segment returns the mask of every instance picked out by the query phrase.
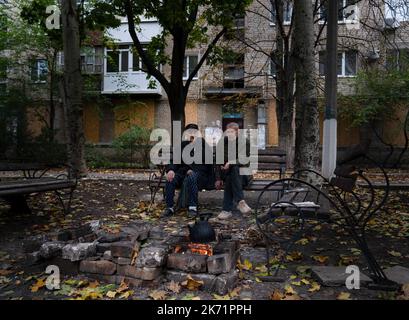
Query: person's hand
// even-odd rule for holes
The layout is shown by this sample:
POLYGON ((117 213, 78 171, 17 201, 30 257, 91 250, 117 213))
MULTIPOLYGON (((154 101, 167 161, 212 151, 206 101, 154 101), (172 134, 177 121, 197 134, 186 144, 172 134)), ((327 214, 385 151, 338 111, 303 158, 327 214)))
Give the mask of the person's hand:
POLYGON ((229 162, 228 162, 223 166, 223 170, 227 171, 228 170, 230 166, 229 162))
POLYGON ((190 176, 193 172, 193 171, 189 169, 187 172, 187 175, 190 176))
POLYGON ((175 172, 173 170, 169 170, 171 171, 168 171, 167 176, 167 181, 170 182, 174 179, 175 175, 175 172))
POLYGON ((222 180, 218 180, 215 182, 215 186, 216 190, 220 190, 221 189, 223 185, 223 181, 222 180))

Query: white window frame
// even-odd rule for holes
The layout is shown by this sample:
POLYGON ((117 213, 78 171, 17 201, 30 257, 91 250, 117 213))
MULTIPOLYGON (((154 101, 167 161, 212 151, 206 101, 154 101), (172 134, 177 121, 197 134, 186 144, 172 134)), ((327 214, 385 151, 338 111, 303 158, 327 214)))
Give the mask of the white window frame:
MULTIPOLYGON (((357 76, 358 70, 358 52, 355 50, 349 50, 345 51, 338 51, 337 54, 342 54, 341 67, 341 74, 338 74, 338 68, 337 71, 337 77, 340 78, 353 78, 357 76), (345 74, 346 68, 346 53, 348 52, 351 51, 355 52, 356 57, 355 74, 351 75, 347 75, 345 74)), ((325 74, 323 75, 318 75, 321 77, 325 78, 325 74)))
POLYGON ((104 69, 104 73, 107 74, 115 74, 119 73, 124 74, 132 72, 134 72, 132 68, 133 56, 131 49, 131 45, 125 44, 120 44, 117 46, 129 46, 126 48, 119 48, 115 50, 107 48, 105 48, 104 69), (108 65, 108 53, 110 52, 118 52, 119 57, 118 62, 118 71, 110 72, 109 73, 107 69, 108 65), (126 52, 127 51, 128 53, 128 70, 126 71, 121 71, 122 61, 122 52, 126 52))
MULTIPOLYGON (((190 75, 189 71, 190 67, 190 60, 189 58, 193 56, 193 57, 197 57, 198 64, 200 59, 198 54, 191 53, 193 54, 186 54, 184 60, 185 58, 186 63, 186 67, 184 71, 183 78, 183 80, 188 80, 188 79, 190 75)), ((195 76, 191 79, 193 80, 197 80, 199 77, 199 72, 197 72, 195 76)))
MULTIPOLYGON (((283 25, 290 25, 292 21, 293 9, 293 3, 292 1, 288 3, 291 3, 290 9, 291 13, 290 14, 290 20, 285 20, 283 21, 283 25)), ((270 19, 273 19, 273 7, 271 8, 270 9, 270 19)), ((270 22, 270 26, 274 26, 277 24, 274 22, 270 22)), ((287 10, 284 10, 284 14, 285 12, 287 10)), ((275 15, 274 17, 276 17, 276 13, 275 15)), ((286 16, 286 14, 283 15, 286 16)), ((297 0, 293 0, 295 1, 297 0)), ((271 2, 270 3, 271 5, 271 2)), ((274 9, 275 11, 275 8, 274 9)))

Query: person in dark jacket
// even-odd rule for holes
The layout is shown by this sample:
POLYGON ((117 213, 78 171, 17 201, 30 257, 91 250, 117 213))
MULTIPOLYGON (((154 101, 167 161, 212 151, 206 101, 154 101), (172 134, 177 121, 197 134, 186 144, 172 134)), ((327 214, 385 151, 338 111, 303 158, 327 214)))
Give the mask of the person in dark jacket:
POLYGON ((250 144, 248 139, 246 139, 246 144, 242 146, 238 141, 239 124, 233 122, 228 124, 226 128, 225 137, 219 140, 217 148, 217 153, 222 151, 223 160, 223 164, 216 164, 215 171, 216 189, 220 189, 224 184, 224 192, 222 212, 218 215, 218 219, 228 219, 232 217, 232 211, 235 202, 237 204, 236 208, 243 214, 247 214, 251 213, 251 208, 249 207, 244 199, 243 187, 247 185, 251 180, 251 176, 243 175, 240 174, 240 167, 247 166, 239 163, 239 155, 245 155, 248 157, 250 154, 250 144), (229 143, 235 144, 235 152, 232 154, 229 153, 229 143))
POLYGON ((181 152, 182 152, 180 164, 171 163, 166 168, 166 179, 165 192, 166 208, 164 212, 164 216, 170 216, 174 214, 174 200, 175 190, 181 187, 186 178, 188 192, 188 214, 191 216, 196 216, 198 211, 198 191, 207 188, 214 183, 212 182, 213 174, 213 164, 206 164, 205 159, 206 152, 212 152, 210 147, 203 138, 199 137, 198 125, 194 124, 188 124, 185 128, 185 132, 189 137, 189 141, 182 141, 181 152), (185 160, 183 154, 190 151, 193 162, 188 164, 185 160), (200 149, 202 154, 198 153, 195 158, 195 152, 199 152, 200 149))

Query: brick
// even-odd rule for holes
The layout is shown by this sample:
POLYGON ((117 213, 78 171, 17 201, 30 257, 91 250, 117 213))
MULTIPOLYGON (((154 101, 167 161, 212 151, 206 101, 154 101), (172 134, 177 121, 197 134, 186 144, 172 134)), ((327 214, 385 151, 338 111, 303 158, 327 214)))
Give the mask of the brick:
POLYGON ((214 290, 216 283, 217 278, 215 275, 207 274, 208 273, 190 274, 182 271, 168 270, 167 269, 166 277, 168 281, 173 281, 181 283, 182 282, 186 280, 189 274, 193 279, 200 281, 203 281, 203 285, 199 288, 202 290, 208 291, 212 292, 214 290))
POLYGON ((215 285, 215 289, 214 287, 215 292, 219 294, 220 295, 224 295, 235 288, 238 279, 238 275, 237 271, 233 270, 231 272, 224 274, 220 275, 216 278, 215 285))
POLYGON ((115 262, 119 265, 130 265, 132 260, 129 258, 117 257, 119 258, 116 258, 114 262, 115 262))
POLYGON ((127 266, 118 265, 117 269, 118 275, 134 278, 144 280, 153 280, 160 276, 162 273, 162 268, 146 268, 148 267, 139 268, 134 266, 126 265, 127 266))
POLYGON ((56 256, 60 256, 62 251, 62 249, 65 244, 62 242, 53 241, 55 242, 47 242, 42 244, 40 248, 39 253, 40 257, 45 258, 43 259, 48 259, 52 258, 56 256))
POLYGON ((111 244, 111 255, 114 257, 120 257, 131 258, 132 256, 134 245, 132 242, 126 241, 122 241, 120 242, 116 242, 111 244))
POLYGON ((96 244, 94 243, 80 243, 76 244, 68 244, 62 248, 62 257, 71 261, 78 261, 87 258, 96 254, 96 244))
POLYGON ((111 243, 97 243, 96 245, 96 249, 97 253, 103 254, 104 253, 111 250, 111 243))
POLYGON ((207 268, 209 273, 212 274, 217 274, 226 273, 230 272, 235 265, 235 261, 238 260, 233 257, 237 257, 237 253, 232 256, 226 253, 223 254, 219 254, 208 257, 207 262, 207 268))
POLYGON ((104 260, 107 260, 111 261, 112 259, 111 251, 109 250, 108 250, 104 252, 103 257, 104 260))
POLYGON ((150 281, 146 280, 137 279, 135 278, 118 276, 119 280, 120 278, 119 284, 123 281, 130 287, 134 287, 153 288, 158 288, 158 287, 161 283, 163 279, 163 276, 160 276, 155 279, 150 281))
POLYGON ((93 233, 89 234, 88 234, 84 236, 78 238, 78 242, 83 243, 90 242, 94 242, 97 238, 97 236, 93 233))
POLYGON ((136 266, 141 267, 160 267, 164 265, 165 265, 167 256, 167 251, 165 248, 156 246, 148 246, 150 247, 145 247, 141 249, 136 260, 136 266))
POLYGON ((50 235, 50 239, 54 241, 64 241, 64 242, 68 241, 72 239, 72 235, 70 231, 68 230, 60 230, 50 235))
POLYGON ((118 242, 126 239, 126 235, 120 234, 114 234, 108 233, 102 230, 102 231, 97 232, 97 239, 99 243, 109 243, 118 242))
POLYGON ((167 261, 167 267, 171 269, 175 269, 187 272, 198 273, 202 272, 206 272, 207 266, 207 256, 187 253, 183 254, 177 253, 173 253, 168 256, 167 261))
POLYGON ((112 262, 104 260, 94 261, 90 261, 84 260, 80 262, 79 270, 82 272, 87 273, 93 273, 107 275, 113 275, 116 271, 117 265, 112 262))

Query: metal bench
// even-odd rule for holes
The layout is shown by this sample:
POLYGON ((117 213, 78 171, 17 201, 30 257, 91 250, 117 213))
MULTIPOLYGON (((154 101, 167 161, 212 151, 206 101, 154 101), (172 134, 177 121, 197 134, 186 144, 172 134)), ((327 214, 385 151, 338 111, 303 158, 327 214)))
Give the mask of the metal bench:
POLYGON ((366 163, 371 163, 380 169, 383 175, 384 182, 387 187, 380 192, 375 192, 372 184, 365 174, 364 170, 345 162, 339 164, 335 171, 335 176, 329 181, 319 173, 311 170, 301 170, 294 173, 292 177, 275 181, 266 186, 259 196, 255 210, 256 224, 264 237, 266 248, 267 265, 270 279, 275 279, 285 256, 295 243, 307 233, 312 232, 318 223, 328 223, 335 224, 347 231, 364 255, 368 264, 373 282, 372 286, 377 289, 390 290, 395 290, 398 286, 387 278, 368 246, 366 238, 366 228, 368 223, 380 210, 386 203, 389 191, 389 180, 385 170, 374 161, 365 155, 359 155, 360 159, 365 157, 366 163), (278 255, 279 259, 273 275, 271 271, 270 256, 273 245, 277 245, 285 254, 278 255), (270 191, 278 185, 282 185, 282 190, 272 195, 270 191), (366 184, 366 190, 358 188, 362 184, 366 184))
MULTIPOLYGON (((56 194, 65 214, 69 213, 72 199, 73 193, 77 185, 77 180, 70 177, 69 172, 60 174, 54 177, 44 177, 45 173, 56 165, 51 165, 31 163, 0 163, 0 171, 23 171, 23 177, 16 179, 7 179, 0 180, 0 197, 8 203, 11 207, 11 211, 16 212, 31 212, 26 200, 26 197, 32 194, 52 191, 56 194)), ((66 168, 68 167, 65 165, 57 165, 60 167, 62 166, 66 168)))
MULTIPOLYGON (((280 179, 283 177, 286 171, 286 154, 284 151, 277 149, 270 148, 265 150, 259 150, 258 157, 258 171, 272 171, 278 173, 280 179)), ((151 204, 155 201, 156 194, 160 189, 164 190, 166 183, 165 173, 166 165, 158 165, 158 172, 151 173, 149 180, 149 186, 151 193, 151 204)), ((252 179, 249 184, 245 188, 245 190, 250 191, 261 191, 272 181, 267 179, 252 179)), ((205 190, 214 190, 214 186, 213 188, 208 188, 205 190)), ((277 185, 277 189, 281 189, 281 187, 277 185)))

